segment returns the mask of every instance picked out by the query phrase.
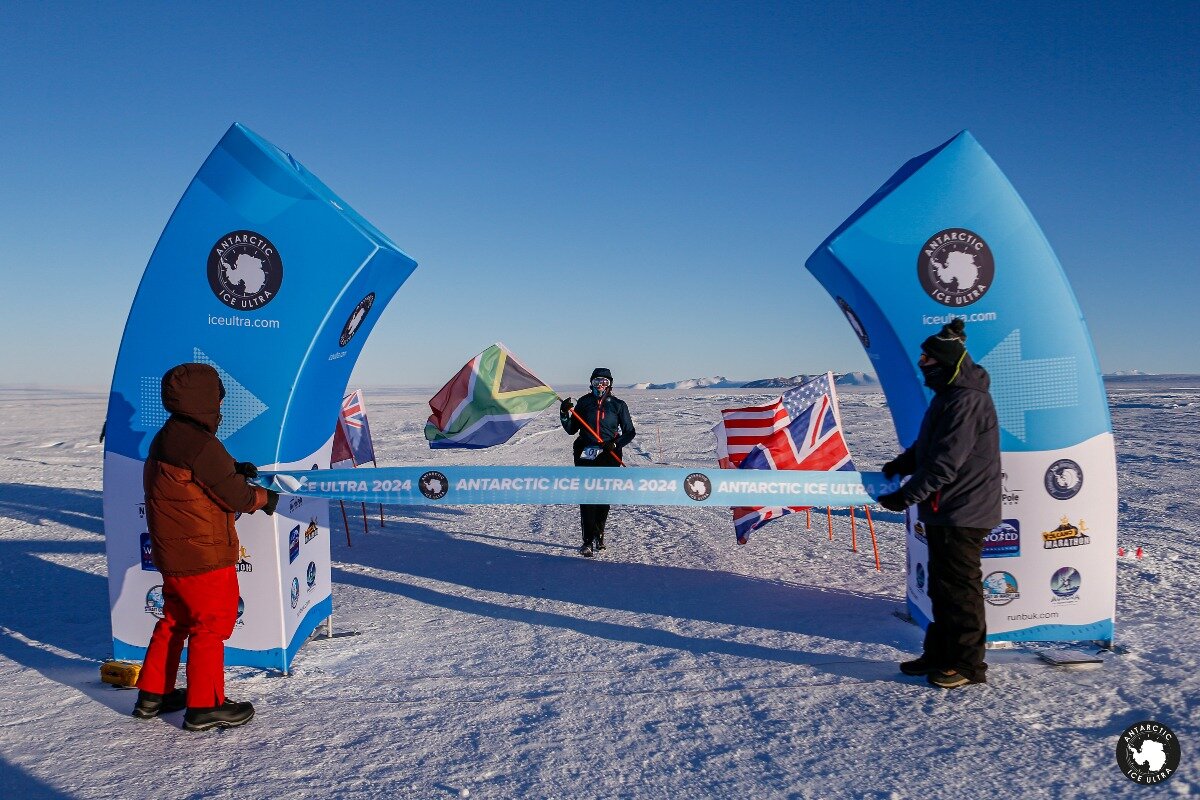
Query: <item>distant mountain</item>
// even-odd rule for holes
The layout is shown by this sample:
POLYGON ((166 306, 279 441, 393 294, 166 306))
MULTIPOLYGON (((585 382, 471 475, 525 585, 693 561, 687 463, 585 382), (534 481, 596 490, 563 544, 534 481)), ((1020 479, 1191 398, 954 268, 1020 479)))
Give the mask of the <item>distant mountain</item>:
POLYGON ((654 383, 646 384, 645 389, 684 390, 702 388, 739 388, 743 386, 743 382, 730 381, 720 375, 706 378, 696 378, 659 384, 654 383))
MULTIPOLYGON (((754 380, 746 382, 731 381, 721 376, 706 378, 696 378, 664 383, 643 383, 635 384, 630 388, 658 390, 722 389, 733 388, 760 389, 784 389, 797 386, 805 381, 818 376, 801 374, 790 377, 777 377, 754 380)), ((879 381, 871 374, 860 372, 834 373, 836 384, 846 386, 877 386, 879 381)))
POLYGON ((835 376, 835 381, 838 385, 875 386, 879 384, 878 378, 868 373, 860 372, 851 372, 835 376))
POLYGON ((1104 375, 1105 378, 1112 377, 1150 376, 1153 373, 1147 373, 1140 370, 1128 370, 1126 371, 1118 371, 1104 375))

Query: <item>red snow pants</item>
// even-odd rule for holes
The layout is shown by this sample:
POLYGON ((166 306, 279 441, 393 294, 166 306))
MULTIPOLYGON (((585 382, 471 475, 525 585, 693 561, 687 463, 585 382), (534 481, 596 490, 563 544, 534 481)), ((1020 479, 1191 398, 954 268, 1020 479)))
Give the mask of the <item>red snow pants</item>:
POLYGON ((187 706, 191 708, 211 708, 224 704, 224 641, 231 636, 236 622, 239 594, 236 567, 231 566, 200 574, 180 577, 163 576, 164 616, 155 626, 138 680, 138 688, 146 692, 166 694, 174 690, 183 647, 186 641, 188 652, 186 665, 187 683, 187 706))

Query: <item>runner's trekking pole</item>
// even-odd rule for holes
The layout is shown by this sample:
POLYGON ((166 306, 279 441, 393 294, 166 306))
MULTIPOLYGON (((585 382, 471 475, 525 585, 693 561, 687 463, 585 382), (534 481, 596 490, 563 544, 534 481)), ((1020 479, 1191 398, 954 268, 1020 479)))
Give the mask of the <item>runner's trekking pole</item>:
MULTIPOLYGON (((582 416, 577 413, 573 405, 570 409, 571 413, 590 434, 600 443, 603 441, 596 431, 584 420, 582 416)), ((609 451, 618 464, 623 467, 626 466, 617 454, 615 450, 609 451)), ((563 403, 563 398, 556 394, 556 398, 563 403)))

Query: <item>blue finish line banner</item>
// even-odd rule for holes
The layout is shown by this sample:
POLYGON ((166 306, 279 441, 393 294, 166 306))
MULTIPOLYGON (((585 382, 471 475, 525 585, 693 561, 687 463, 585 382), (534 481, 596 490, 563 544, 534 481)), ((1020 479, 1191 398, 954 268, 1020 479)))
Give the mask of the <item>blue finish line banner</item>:
POLYGON ((763 470, 699 470, 684 468, 620 468, 457 466, 260 472, 259 483, 278 492, 306 497, 398 505, 563 504, 761 506, 830 506, 843 507, 873 504, 877 496, 898 489, 899 481, 886 479, 878 472, 763 470))

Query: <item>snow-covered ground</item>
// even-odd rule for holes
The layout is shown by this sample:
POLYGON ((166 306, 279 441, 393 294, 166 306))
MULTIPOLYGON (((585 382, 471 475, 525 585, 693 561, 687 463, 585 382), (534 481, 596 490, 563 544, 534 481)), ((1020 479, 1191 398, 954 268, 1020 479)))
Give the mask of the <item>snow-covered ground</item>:
MULTIPOLYGON (((839 514, 831 543, 822 516, 806 531, 804 514, 773 522, 744 547, 736 546, 727 511, 705 508, 613 508, 607 553, 593 561, 577 556, 578 512, 574 507, 394 508, 364 536, 356 513, 349 548, 337 513, 333 540, 335 628, 361 635, 306 644, 290 677, 230 668, 229 694, 256 703, 257 719, 242 729, 196 734, 180 731, 181 714, 145 723, 128 716, 135 694, 101 685, 97 667, 110 652, 101 503, 101 450, 96 440, 105 409, 103 394, 0 389, 0 788, 3 798, 528 797, 1066 798, 1197 794, 1200 604, 1197 470, 1200 459, 1200 380, 1113 387, 1110 392, 1119 457, 1121 541, 1146 557, 1119 561, 1118 653, 1096 671, 1066 671, 1044 666, 1031 649, 992 651, 988 685, 947 692, 898 674, 895 663, 919 650, 920 631, 894 614, 903 609, 904 551, 898 516, 883 514, 878 529, 884 570, 876 573, 866 536, 851 553, 848 519, 839 514), (1184 758, 1178 773, 1158 788, 1136 787, 1118 771, 1113 755, 1121 729, 1144 718, 1168 723, 1180 737, 1184 758)), ((569 441, 549 411, 506 446, 482 452, 429 451, 421 434, 429 390, 367 389, 379 463, 568 463, 569 441)), ((734 390, 679 392, 625 390, 639 432, 630 462, 713 466, 712 426, 721 407, 766 400, 773 395, 734 390)), ((851 448, 860 467, 875 468, 894 453, 894 436, 880 392, 846 389, 841 400, 851 448)))

